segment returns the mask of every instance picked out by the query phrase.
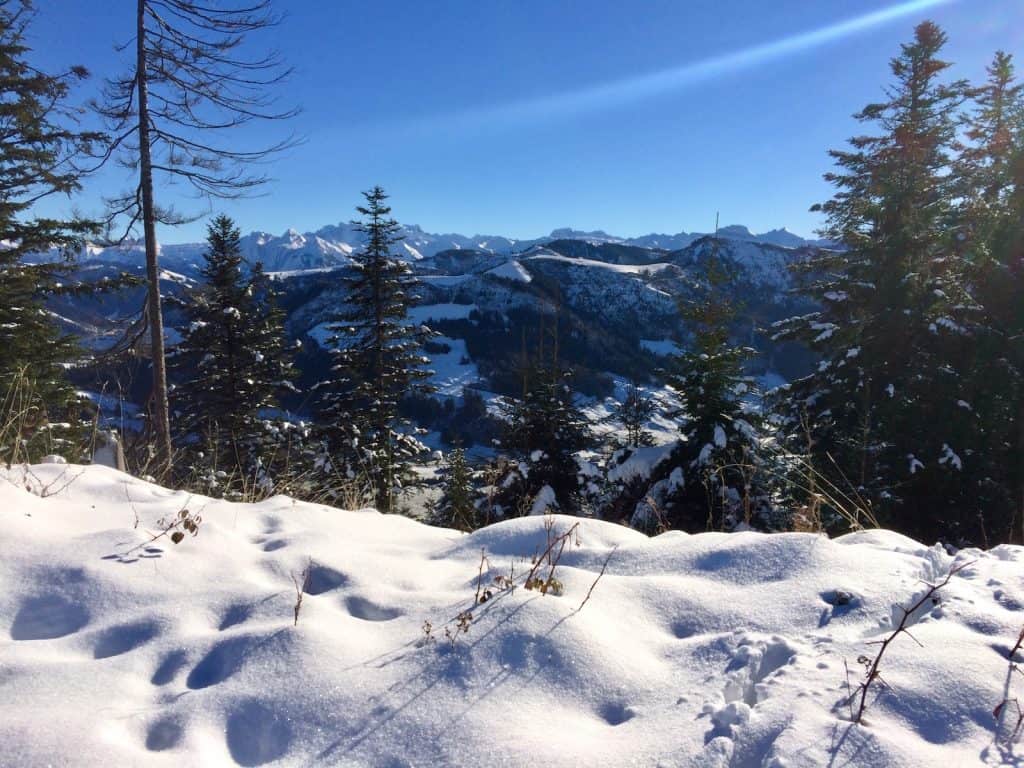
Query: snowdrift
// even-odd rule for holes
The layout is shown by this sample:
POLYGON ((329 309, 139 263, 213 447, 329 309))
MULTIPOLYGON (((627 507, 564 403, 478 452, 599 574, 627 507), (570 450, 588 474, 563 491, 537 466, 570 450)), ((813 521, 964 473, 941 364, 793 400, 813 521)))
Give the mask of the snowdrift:
MULTIPOLYGON (((0 472, 0 766, 338 765, 343 766, 699 766, 793 768, 800 766, 951 766, 1018 763, 1013 744, 998 739, 993 707, 1024 693, 1024 677, 1010 673, 1008 655, 1024 622, 1024 549, 1006 546, 951 556, 887 531, 865 532, 833 540, 809 534, 667 534, 651 539, 622 527, 583 519, 557 570, 561 595, 503 589, 493 578, 513 572, 519 582, 547 535, 543 518, 518 519, 466 535, 371 511, 342 511, 277 497, 258 504, 233 504, 170 491, 102 467, 42 465, 0 472), (857 657, 872 654, 908 604, 954 566, 973 561, 912 619, 911 634, 892 643, 863 725, 853 725, 842 700, 863 674, 857 657), (148 539, 183 509, 202 518, 197 537, 148 539), (293 626, 296 591, 292 580, 312 562, 297 626, 293 626), (483 549, 483 581, 494 596, 474 606, 483 549), (606 572, 579 607, 613 548, 606 572)), ((1002 736, 1016 723, 1016 710, 1006 716, 1002 736)), ((556 531, 578 521, 555 517, 556 531)))

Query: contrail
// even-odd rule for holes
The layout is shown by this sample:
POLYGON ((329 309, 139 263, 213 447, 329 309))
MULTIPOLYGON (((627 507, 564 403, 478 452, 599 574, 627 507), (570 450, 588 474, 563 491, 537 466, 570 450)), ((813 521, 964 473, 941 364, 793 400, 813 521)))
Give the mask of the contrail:
POLYGON ((617 80, 548 96, 471 109, 453 114, 431 116, 415 122, 421 127, 433 126, 451 128, 454 121, 473 124, 550 118, 600 110, 635 102, 680 89, 727 73, 731 73, 829 43, 910 15, 958 1, 954 0, 911 0, 896 5, 808 32, 790 36, 743 50, 636 77, 617 80))

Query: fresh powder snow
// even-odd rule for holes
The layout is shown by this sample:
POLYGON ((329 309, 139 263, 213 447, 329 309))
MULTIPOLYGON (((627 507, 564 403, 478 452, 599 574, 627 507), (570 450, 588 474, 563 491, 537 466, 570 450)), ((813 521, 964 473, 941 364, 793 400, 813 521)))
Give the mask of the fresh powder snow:
POLYGON ((1011 704, 1000 733, 992 709, 1024 693, 1024 681, 1010 671, 1008 656, 1024 621, 1023 549, 1012 545, 950 554, 887 531, 863 531, 832 540, 816 534, 669 533, 650 538, 623 526, 556 515, 513 519, 468 535, 369 510, 344 511, 278 496, 256 504, 231 503, 164 489, 105 467, 48 464, 0 470, 0 765, 9 766, 528 766, 699 766, 742 767, 1020 765, 1014 749, 998 739, 1017 719, 1011 704), (886 652, 863 724, 853 725, 845 699, 864 674, 859 657, 871 657, 913 600, 959 565, 949 584, 910 618, 912 636, 899 636, 886 652), (559 595, 523 588, 531 558, 548 540, 578 524, 556 568, 559 595), (197 533, 175 544, 160 531, 184 512, 201 518, 197 533), (303 597, 295 626, 296 582, 303 597))

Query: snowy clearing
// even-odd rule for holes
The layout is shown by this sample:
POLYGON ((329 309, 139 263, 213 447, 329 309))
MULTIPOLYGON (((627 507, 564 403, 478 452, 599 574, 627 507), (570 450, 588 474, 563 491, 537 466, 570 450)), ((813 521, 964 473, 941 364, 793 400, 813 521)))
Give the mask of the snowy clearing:
POLYGON ((559 533, 579 522, 579 546, 568 545, 555 574, 563 593, 543 595, 521 587, 531 556, 546 540, 544 518, 519 518, 466 535, 371 511, 346 512, 278 497, 256 504, 234 504, 173 492, 106 468, 44 465, 0 471, 0 766, 282 765, 403 766, 476 765, 799 767, 1020 765, 1012 747, 995 743, 994 706, 1024 693, 1024 681, 1009 673, 1007 656, 1024 622, 1023 548, 1007 546, 949 556, 888 531, 864 532, 833 540, 810 534, 667 534, 651 539, 621 526, 581 519, 554 517, 559 533), (905 606, 954 566, 972 562, 911 620, 913 637, 898 637, 880 666, 887 687, 869 708, 864 726, 847 721, 845 661, 856 686, 859 655, 873 654, 905 606), (184 510, 202 517, 196 538, 148 541, 160 518, 173 519, 184 510), (313 559, 297 625, 293 627, 297 577, 313 559), (487 551, 482 583, 493 596, 475 606, 482 550, 487 551), (514 593, 494 582, 515 564, 514 593), (606 572, 579 608, 610 553, 606 572), (461 633, 456 616, 472 611, 461 633))
POLYGON ((539 249, 525 257, 522 261, 543 260, 562 262, 574 266, 605 270, 624 274, 645 275, 655 274, 673 265, 666 263, 655 263, 639 265, 627 264, 618 264, 583 258, 568 257, 546 249, 539 249))

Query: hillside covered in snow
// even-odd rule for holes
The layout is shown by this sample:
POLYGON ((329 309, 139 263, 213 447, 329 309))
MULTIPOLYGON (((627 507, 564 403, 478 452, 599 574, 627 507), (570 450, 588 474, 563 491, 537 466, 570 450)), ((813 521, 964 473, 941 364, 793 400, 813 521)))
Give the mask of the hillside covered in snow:
MULTIPOLYGON (((436 355, 453 354, 475 370, 440 375, 488 391, 509 392, 510 369, 524 333, 531 338, 557 314, 569 335, 562 349, 568 363, 583 373, 576 379, 589 395, 609 395, 612 377, 646 379, 665 359, 654 350, 685 349, 688 331, 679 315, 679 300, 692 301, 701 295, 712 253, 729 268, 729 289, 744 310, 734 336, 761 352, 750 372, 790 379, 807 371, 807 355, 788 344, 777 345, 766 330, 777 320, 808 310, 793 294, 794 280, 791 267, 812 257, 818 247, 796 237, 780 238, 779 231, 754 236, 744 227, 725 227, 717 237, 691 235, 630 241, 600 233, 555 230, 554 237, 524 243, 498 238, 429 235, 407 225, 395 255, 406 256, 417 281, 418 317, 443 335, 436 355)), ((299 360, 311 381, 326 364, 325 318, 348 301, 345 278, 351 275, 351 254, 361 246, 362 235, 352 227, 336 226, 306 236, 293 233, 277 239, 257 232, 242 238, 242 251, 249 265, 261 262, 275 281, 290 338, 304 342, 309 355, 299 360)), ((123 338, 126 327, 139 317, 145 293, 141 287, 113 293, 56 296, 49 306, 63 327, 92 350, 103 351, 123 338)), ((172 299, 166 310, 167 340, 172 346, 180 337, 185 320, 180 308, 204 283, 198 271, 205 245, 164 245, 161 252, 161 292, 172 299)), ((121 248, 91 248, 79 256, 77 277, 88 282, 114 278, 124 270, 143 275, 141 249, 131 245, 121 248)), ((82 381, 83 389, 102 389, 106 382, 82 381)), ((457 396, 462 389, 446 385, 445 394, 457 396)))
POLYGON ((653 538, 614 524, 566 517, 526 517, 493 525, 468 535, 369 510, 346 511, 275 497, 258 504, 231 503, 170 491, 103 467, 48 464, 0 471, 0 765, 155 766, 420 766, 424 765, 685 766, 752 768, 1020 765, 1012 735, 1023 683, 1009 660, 1024 621, 1023 548, 1008 546, 948 554, 887 531, 863 531, 831 540, 813 534, 669 533, 653 538), (949 576, 949 583, 924 602, 886 651, 861 724, 853 724, 846 699, 864 675, 862 659, 871 659, 910 606, 949 576), (541 571, 549 592, 525 588, 532 557, 575 526, 555 567, 541 571), (172 543, 185 518, 197 521, 197 534, 172 543))

